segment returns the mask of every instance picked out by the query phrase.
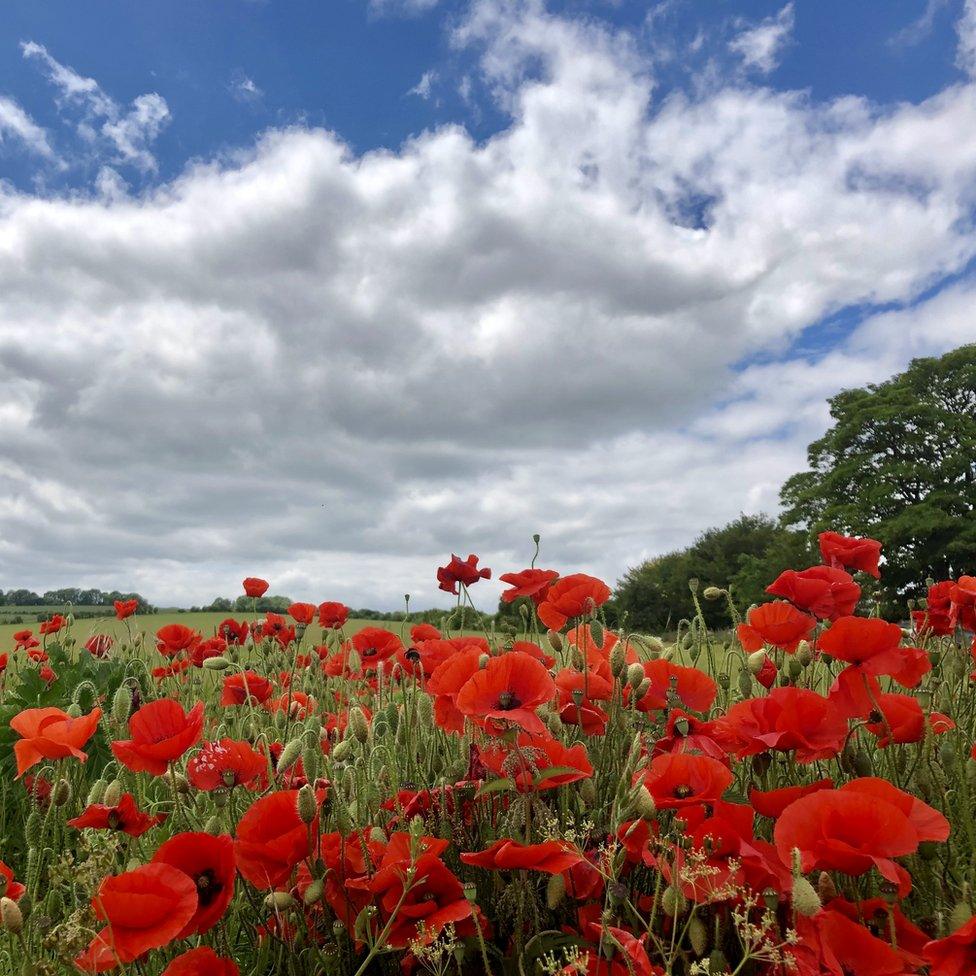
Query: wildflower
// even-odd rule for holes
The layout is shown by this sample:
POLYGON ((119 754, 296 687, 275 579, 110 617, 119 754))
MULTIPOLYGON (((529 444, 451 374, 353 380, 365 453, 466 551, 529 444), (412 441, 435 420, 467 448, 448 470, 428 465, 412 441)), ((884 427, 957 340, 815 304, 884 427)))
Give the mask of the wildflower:
POLYGON ((819 619, 832 620, 852 614, 861 594, 861 588, 846 571, 828 566, 817 566, 802 571, 786 570, 765 590, 768 594, 784 598, 800 610, 812 614, 819 619))
POLYGON ((825 565, 864 571, 875 578, 881 578, 878 566, 882 546, 880 542, 869 538, 855 537, 847 537, 835 532, 821 532, 818 537, 821 556, 825 565))
POLYGON ((755 811, 763 816, 777 819, 790 804, 803 797, 820 790, 833 789, 834 785, 833 780, 826 778, 807 785, 789 786, 766 791, 750 788, 749 793, 749 801, 755 811))
POLYGON ((929 968, 930 976, 966 976, 976 971, 976 916, 947 937, 929 942, 924 946, 923 957, 929 968))
POLYGON ((117 619, 121 621, 135 614, 138 608, 138 599, 128 599, 126 600, 114 601, 114 607, 117 619))
POLYGON ((511 777, 520 792, 550 789, 585 779, 593 775, 593 768, 587 755, 586 747, 580 742, 568 748, 557 739, 534 737, 523 732, 518 735, 514 748, 493 744, 480 753, 480 760, 498 778, 511 777))
POLYGON ((103 658, 107 656, 111 649, 114 643, 113 638, 108 635, 100 634, 102 635, 94 635, 87 640, 84 646, 92 656, 99 658, 103 658))
POLYGON ((202 732, 204 704, 198 702, 189 713, 185 712, 181 704, 171 699, 159 699, 143 706, 130 719, 128 724, 131 739, 113 742, 111 746, 114 756, 129 769, 137 772, 144 771, 156 776, 165 774, 168 764, 178 759, 199 740, 202 732))
POLYGON ((562 629, 570 619, 590 614, 609 600, 612 593, 609 587, 599 579, 583 574, 573 574, 559 579, 550 586, 537 610, 539 618, 546 627, 557 631, 562 629))
POLYGON ((26 890, 24 885, 14 880, 14 875, 12 869, 7 866, 4 862, 0 861, 0 896, 6 897, 14 901, 19 900, 26 890))
POLYGON ((47 635, 57 633, 65 627, 67 623, 65 617, 60 614, 53 614, 50 619, 41 623, 39 629, 40 635, 47 635))
POLYGON ((645 677, 650 680, 650 688, 635 705, 638 710, 646 712, 668 708, 678 703, 691 711, 706 712, 711 708, 717 693, 717 685, 711 677, 696 668, 677 665, 660 658, 642 663, 645 677))
POLYGON ((232 618, 227 618, 218 625, 217 630, 217 635, 222 638, 230 646, 241 646, 246 643, 250 631, 249 624, 245 621, 237 621, 232 618))
POLYGON ((308 827, 300 818, 297 807, 298 790, 285 790, 261 797, 250 806, 239 822, 234 843, 238 868, 242 876, 256 887, 263 889, 278 888, 286 882, 297 864, 312 853, 308 827))
POLYGON ((224 678, 220 703, 224 707, 262 704, 270 698, 274 690, 271 681, 265 677, 251 670, 228 675, 224 678))
POLYGON ((234 842, 226 833, 218 836, 200 832, 187 832, 175 835, 159 847, 152 859, 152 863, 169 865, 183 872, 194 884, 197 895, 197 909, 187 921, 177 937, 184 938, 209 931, 223 916, 233 896, 235 873, 235 861, 234 842))
POLYGON ((916 971, 903 954, 875 936, 867 928, 828 906, 809 917, 799 915, 796 920, 797 943, 786 949, 795 970, 803 974, 835 974, 839 976, 849 973, 859 976, 907 976, 916 971))
POLYGON ((545 726, 535 713, 535 709, 552 698, 555 692, 555 684, 545 667, 530 655, 520 652, 510 652, 489 660, 487 666, 475 672, 458 691, 455 704, 458 710, 483 725, 490 732, 499 727, 517 725, 529 732, 544 734, 545 726))
POLYGON ((308 626, 315 618, 317 608, 311 603, 292 603, 288 608, 289 615, 300 625, 308 626))
POLYGON ((45 759, 58 759, 72 756, 84 762, 88 756, 81 749, 94 734, 102 714, 101 708, 95 708, 86 715, 74 719, 59 708, 48 707, 22 710, 10 722, 10 727, 21 737, 14 745, 18 779, 30 768, 45 759))
MULTIPOLYGON (((929 635, 948 636, 952 634, 957 622, 953 613, 952 592, 956 586, 951 579, 935 583, 928 587, 925 610, 912 610, 911 616, 916 632, 920 637, 929 635)), ((968 620, 972 615, 972 609, 965 615, 968 620)), ((976 627, 967 627, 971 631, 976 627)), ((968 622, 964 619, 963 626, 968 622)))
POLYGON ((799 610, 790 603, 783 601, 774 601, 754 608, 749 612, 746 623, 737 626, 737 636, 744 649, 748 652, 760 651, 767 643, 790 652, 795 651, 801 640, 807 640, 817 623, 814 617, 799 610))
POLYGON ((508 583, 510 588, 502 592, 501 599, 506 603, 511 603, 520 598, 530 598, 537 606, 544 600, 550 586, 558 577, 558 573, 551 570, 534 569, 530 568, 517 573, 510 573, 502 574, 499 578, 500 582, 508 583))
POLYGON ((560 874, 583 860, 582 856, 572 845, 562 841, 552 840, 530 845, 524 845, 510 839, 500 839, 484 851, 473 853, 461 853, 460 858, 463 863, 488 870, 530 870, 552 874, 560 874))
POLYGON ((478 557, 472 554, 468 556, 466 560, 462 560, 456 555, 452 555, 450 562, 445 566, 437 569, 437 578, 440 590, 456 595, 460 592, 457 590, 458 583, 467 588, 481 579, 491 579, 491 570, 487 568, 477 568, 478 557))
POLYGON ((643 783, 659 809, 676 809, 703 803, 713 803, 718 800, 734 780, 733 773, 721 762, 708 756, 679 753, 667 753, 655 757, 647 768, 634 776, 632 784, 643 783))
POLYGON ((244 579, 242 584, 246 596, 256 599, 262 597, 267 591, 270 585, 267 581, 260 578, 249 577, 244 579))
POLYGON ((206 743, 187 763, 187 776, 190 783, 197 789, 209 792, 219 788, 232 788, 236 786, 251 787, 268 774, 268 759, 253 749, 249 743, 222 737, 219 741, 206 743))
POLYGON ((936 734, 941 734, 955 728, 955 723, 947 716, 934 712, 926 717, 918 700, 912 696, 894 693, 881 693, 880 688, 874 697, 867 727, 870 732, 878 738, 878 746, 883 748, 895 743, 908 743, 921 741, 925 734, 926 724, 936 734))
POLYGON ((239 976, 239 969, 235 962, 228 958, 219 956, 207 945, 185 952, 173 959, 163 972, 161 976, 239 976))
POLYGON ((350 608, 340 602, 327 602, 321 603, 318 607, 318 620, 320 627, 324 630, 339 630, 344 626, 349 616, 350 608))
POLYGON ((116 803, 110 805, 102 804, 89 804, 81 815, 67 821, 68 825, 80 829, 84 828, 103 829, 119 831, 133 837, 138 837, 166 819, 166 814, 150 815, 139 810, 133 796, 129 793, 123 793, 116 803))
POLYGON ((201 635, 194 630, 184 625, 174 623, 162 627, 156 632, 157 650, 167 657, 173 657, 191 648, 201 639, 201 635))

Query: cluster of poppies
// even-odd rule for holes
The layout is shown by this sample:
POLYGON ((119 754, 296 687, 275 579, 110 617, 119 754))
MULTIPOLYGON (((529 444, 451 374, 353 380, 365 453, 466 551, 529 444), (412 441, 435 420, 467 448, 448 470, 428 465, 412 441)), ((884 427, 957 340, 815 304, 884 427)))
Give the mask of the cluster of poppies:
MULTIPOLYGON (((976 921, 972 909, 976 848, 975 674, 976 577, 933 583, 905 626, 858 613, 861 574, 878 578, 882 547, 874 540, 823 533, 820 566, 784 572, 767 587, 771 599, 739 617, 730 594, 711 586, 703 595, 728 600, 733 628, 724 642, 697 618, 671 641, 610 630, 603 613, 612 591, 598 578, 535 568, 500 575, 503 601, 521 606, 521 628, 476 635, 420 624, 347 630, 349 608, 337 602, 293 604, 286 613, 225 620, 209 636, 177 623, 159 628, 151 642, 132 637, 132 604, 115 606, 125 630, 76 643, 63 616, 17 638, 10 687, 29 669, 43 667, 54 642, 101 665, 124 660, 124 676, 82 709, 78 689, 64 688, 64 707, 23 707, 10 718, 15 785, 4 784, 4 810, 23 805, 24 817, 7 816, 0 865, 0 913, 18 957, 46 972, 137 970, 148 976, 230 976, 266 973, 586 974, 590 976, 908 976, 972 976, 976 971, 976 921), (67 892, 56 883, 60 859, 69 848, 83 867, 67 892)), ((492 573, 473 554, 437 569, 438 585, 462 599, 492 573)), ((269 584, 249 577, 243 591, 260 598, 269 584)))

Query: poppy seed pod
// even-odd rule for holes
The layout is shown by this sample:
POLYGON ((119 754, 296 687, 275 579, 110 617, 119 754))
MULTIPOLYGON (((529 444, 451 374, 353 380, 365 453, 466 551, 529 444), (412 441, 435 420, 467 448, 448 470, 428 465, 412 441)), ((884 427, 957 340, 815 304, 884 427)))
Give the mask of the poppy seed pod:
POLYGON ((23 915, 16 902, 6 896, 0 899, 0 920, 4 929, 12 934, 17 935, 21 933, 23 928, 23 915))

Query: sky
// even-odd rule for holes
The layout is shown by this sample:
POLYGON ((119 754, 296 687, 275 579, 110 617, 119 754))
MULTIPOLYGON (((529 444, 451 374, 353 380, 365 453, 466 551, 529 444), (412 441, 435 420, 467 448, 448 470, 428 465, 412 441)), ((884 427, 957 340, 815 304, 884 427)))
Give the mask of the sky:
POLYGON ((919 356, 938 355, 976 337, 976 0, 648 1, 614 0, 174 0, 151 3, 6 0, 0 43, 0 587, 136 589, 158 605, 191 605, 238 593, 243 575, 261 575, 291 598, 387 608, 447 605, 434 573, 454 553, 476 553, 495 573, 471 594, 490 609, 502 588, 497 575, 526 567, 541 533, 540 566, 616 580, 635 562, 689 544, 699 532, 747 512, 777 512, 781 482, 805 466, 806 447, 830 425, 826 399, 841 389, 882 381, 919 356))

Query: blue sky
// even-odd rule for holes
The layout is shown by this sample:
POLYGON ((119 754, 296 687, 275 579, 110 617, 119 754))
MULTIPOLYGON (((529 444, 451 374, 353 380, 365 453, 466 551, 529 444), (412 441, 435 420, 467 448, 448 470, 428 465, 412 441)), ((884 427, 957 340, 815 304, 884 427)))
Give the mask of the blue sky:
POLYGON ((438 603, 434 569, 452 553, 478 553, 496 574, 475 593, 486 607, 498 600, 497 575, 524 567, 541 532, 543 565, 616 579, 637 561, 682 545, 743 512, 777 512, 779 489, 829 423, 827 398, 844 388, 882 381, 912 360, 976 340, 976 0, 552 2, 541 0, 291 0, 130 3, 7 0, 0 68, 0 587, 137 589, 159 605, 203 603, 257 574, 293 598, 387 607, 438 603))

